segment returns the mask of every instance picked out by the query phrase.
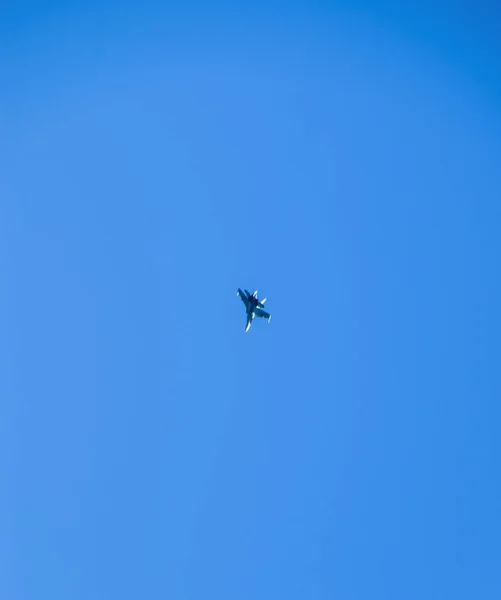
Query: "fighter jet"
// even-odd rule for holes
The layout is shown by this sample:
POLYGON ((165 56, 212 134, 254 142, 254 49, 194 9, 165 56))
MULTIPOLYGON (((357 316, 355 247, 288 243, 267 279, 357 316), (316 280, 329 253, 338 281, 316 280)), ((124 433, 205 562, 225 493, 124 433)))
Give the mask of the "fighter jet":
POLYGON ((255 316, 263 318, 267 318, 269 323, 271 318, 270 314, 263 310, 264 304, 266 302, 266 298, 260 301, 258 299, 257 294, 257 290, 251 295, 249 291, 246 290, 242 291, 239 287, 237 293, 237 294, 242 300, 245 305, 246 309, 247 320, 245 330, 246 333, 249 329, 255 316))

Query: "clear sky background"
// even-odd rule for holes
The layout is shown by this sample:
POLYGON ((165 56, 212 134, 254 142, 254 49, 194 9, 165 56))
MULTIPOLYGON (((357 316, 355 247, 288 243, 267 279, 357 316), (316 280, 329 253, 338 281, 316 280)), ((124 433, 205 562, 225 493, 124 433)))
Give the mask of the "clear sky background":
POLYGON ((501 599, 500 375, 501 291, 501 9, 483 2, 425 3, 415 9, 404 3, 300 2, 242 7, 188 3, 176 9, 152 1, 138 5, 92 1, 84 3, 1 3, 0 26, 0 598, 7 600, 125 600, 143 598, 242 600, 501 599), (266 295, 272 322, 255 321, 248 334, 237 286, 266 295))

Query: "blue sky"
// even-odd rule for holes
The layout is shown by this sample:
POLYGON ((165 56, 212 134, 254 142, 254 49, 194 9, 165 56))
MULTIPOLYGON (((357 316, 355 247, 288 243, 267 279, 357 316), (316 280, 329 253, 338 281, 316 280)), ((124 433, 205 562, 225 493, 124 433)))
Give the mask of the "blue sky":
POLYGON ((470 2, 404 8, 382 3, 300 3, 242 8, 188 4, 177 10, 149 1, 140 8, 100 2, 68 5, 6 3, 0 12, 0 596, 9 600, 131 598, 350 599, 499 598, 501 593, 499 431, 501 386, 499 374, 501 214, 501 91, 499 10, 470 2), (245 315, 236 288, 258 289, 274 318, 244 333, 245 315))

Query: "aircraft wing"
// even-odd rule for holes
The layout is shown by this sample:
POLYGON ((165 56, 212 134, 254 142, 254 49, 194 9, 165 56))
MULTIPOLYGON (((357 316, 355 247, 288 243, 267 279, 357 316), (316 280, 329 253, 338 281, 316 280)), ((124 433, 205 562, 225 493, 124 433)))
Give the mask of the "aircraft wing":
POLYGON ((248 296, 239 288, 237 292, 237 295, 240 296, 245 305, 246 309, 248 308, 248 296))
POLYGON ((254 312, 256 317, 264 318, 268 319, 268 322, 271 318, 271 314, 270 314, 262 309, 260 308, 256 308, 254 312))

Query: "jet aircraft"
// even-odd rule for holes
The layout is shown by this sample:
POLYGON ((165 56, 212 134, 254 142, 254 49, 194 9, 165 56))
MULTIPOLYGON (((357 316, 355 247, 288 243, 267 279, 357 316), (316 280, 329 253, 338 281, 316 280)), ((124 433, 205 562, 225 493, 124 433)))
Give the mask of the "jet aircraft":
POLYGON ((246 333, 249 329, 255 316, 262 318, 267 318, 269 323, 272 315, 263 310, 264 305, 266 298, 260 301, 257 296, 257 290, 251 295, 249 291, 246 290, 242 291, 239 287, 237 293, 237 294, 242 300, 245 305, 246 309, 247 320, 245 330, 246 333))

